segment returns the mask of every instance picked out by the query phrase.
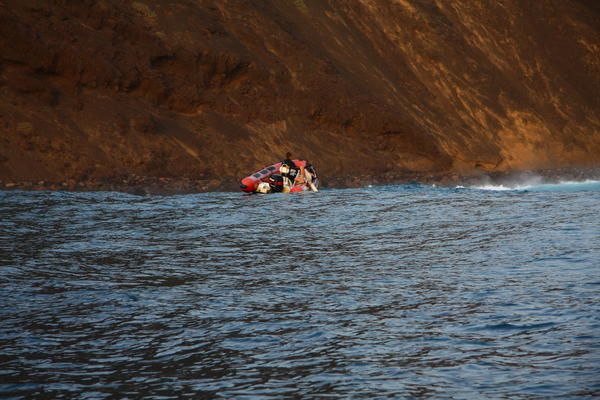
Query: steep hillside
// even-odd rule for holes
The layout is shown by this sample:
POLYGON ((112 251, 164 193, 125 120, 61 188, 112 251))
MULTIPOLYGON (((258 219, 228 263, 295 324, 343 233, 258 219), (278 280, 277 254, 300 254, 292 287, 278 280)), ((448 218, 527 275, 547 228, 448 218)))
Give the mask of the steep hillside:
POLYGON ((151 184, 189 190, 235 189, 238 179, 290 151, 311 160, 330 184, 352 184, 356 179, 386 181, 416 177, 546 168, 598 166, 600 161, 600 8, 592 1, 558 0, 549 1, 323 0, 193 0, 84 1, 0 0, 0 180, 12 186, 42 181, 51 187, 104 187, 108 182, 122 187, 151 184))

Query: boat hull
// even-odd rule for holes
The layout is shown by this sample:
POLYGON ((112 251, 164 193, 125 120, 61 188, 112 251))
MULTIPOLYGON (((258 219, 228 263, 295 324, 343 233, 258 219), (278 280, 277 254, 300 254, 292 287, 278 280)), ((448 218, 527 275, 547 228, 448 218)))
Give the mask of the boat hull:
MULTIPOLYGON (((274 164, 267 166, 262 169, 251 174, 241 180, 240 187, 243 192, 254 193, 261 182, 267 182, 270 176, 274 174, 280 174, 280 168, 283 163, 279 162, 274 164)), ((305 191, 310 191, 311 189, 307 184, 297 184, 290 189, 290 193, 293 193, 305 191)), ((305 167, 307 163, 306 160, 293 160, 297 167, 305 167)), ((316 178, 313 182, 315 189, 318 185, 318 181, 316 178)))

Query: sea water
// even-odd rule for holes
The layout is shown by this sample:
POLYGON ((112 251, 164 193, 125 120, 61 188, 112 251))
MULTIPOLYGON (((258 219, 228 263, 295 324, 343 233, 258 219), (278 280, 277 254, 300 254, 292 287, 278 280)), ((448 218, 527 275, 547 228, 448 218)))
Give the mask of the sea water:
POLYGON ((305 397, 574 398, 600 395, 600 181, 535 186, 445 188, 416 185, 386 186, 284 195, 249 195, 226 193, 143 197, 117 193, 0 192, 0 397, 29 398, 276 398, 305 397))

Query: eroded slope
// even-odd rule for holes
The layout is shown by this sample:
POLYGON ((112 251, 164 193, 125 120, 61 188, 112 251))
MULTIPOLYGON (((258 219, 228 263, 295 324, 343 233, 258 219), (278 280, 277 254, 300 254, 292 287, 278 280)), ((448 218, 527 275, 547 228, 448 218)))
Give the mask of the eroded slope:
POLYGON ((0 2, 0 127, 0 178, 4 181, 60 181, 73 188, 80 181, 91 187, 100 181, 114 181, 125 185, 153 177, 188 179, 197 189, 234 188, 238 178, 280 157, 287 149, 314 162, 330 181, 368 175, 386 180, 401 176, 598 165, 600 158, 600 71, 599 8, 589 1, 506 1, 502 2, 411 0, 387 0, 153 1, 28 1, 5 0, 0 2))

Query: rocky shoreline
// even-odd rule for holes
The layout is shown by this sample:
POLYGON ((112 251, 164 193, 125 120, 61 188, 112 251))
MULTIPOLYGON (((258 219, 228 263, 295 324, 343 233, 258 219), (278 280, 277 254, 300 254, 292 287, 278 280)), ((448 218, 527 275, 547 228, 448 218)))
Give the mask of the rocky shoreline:
MULTIPOLYGON (((455 173, 423 174, 406 172, 377 175, 348 175, 322 178, 322 188, 356 188, 371 185, 381 185, 415 183, 428 184, 450 187, 460 185, 470 186, 486 184, 495 185, 512 185, 536 182, 582 181, 587 179, 600 180, 600 167, 589 168, 567 168, 526 171, 494 172, 483 172, 464 175, 455 173)), ((183 177, 151 177, 132 175, 117 178, 113 178, 78 181, 73 179, 55 182, 49 181, 27 182, 4 182, 0 180, 0 190, 63 191, 113 191, 139 195, 168 195, 213 192, 236 192, 238 183, 231 179, 220 180, 216 179, 195 180, 183 177)))

